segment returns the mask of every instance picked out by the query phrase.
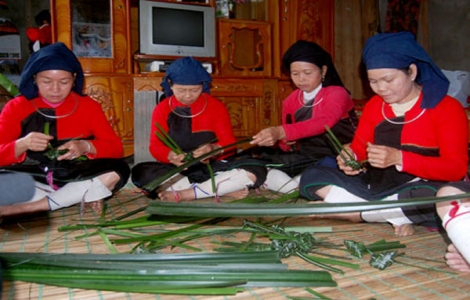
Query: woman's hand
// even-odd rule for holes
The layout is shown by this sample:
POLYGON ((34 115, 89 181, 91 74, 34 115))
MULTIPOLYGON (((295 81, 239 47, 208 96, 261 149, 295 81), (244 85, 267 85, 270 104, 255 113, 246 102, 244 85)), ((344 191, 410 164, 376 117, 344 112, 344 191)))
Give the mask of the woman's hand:
POLYGON ((186 162, 184 162, 185 156, 184 154, 176 154, 175 152, 171 151, 170 151, 168 155, 168 159, 170 163, 178 167, 186 162))
MULTIPOLYGON (((222 148, 218 145, 214 144, 207 144, 200 146, 200 147, 193 151, 193 157, 196 158, 202 156, 219 148, 222 148)), ((208 163, 210 159, 210 157, 200 161, 203 163, 208 163)), ((219 155, 221 153, 215 153, 215 154, 211 156, 211 157, 219 155)))
POLYGON ((351 156, 355 158, 355 155, 351 148, 350 149, 349 145, 344 145, 344 150, 341 150, 342 154, 337 156, 336 158, 339 169, 343 171, 345 174, 353 176, 358 174, 362 172, 363 171, 362 169, 358 170, 356 170, 350 166, 347 165, 343 158, 343 157, 347 158, 351 156))
POLYGON ((386 146, 374 145, 370 143, 367 143, 367 151, 368 161, 371 166, 378 168, 386 168, 390 166, 402 165, 402 156, 401 151, 395 148, 390 147, 386 146))
POLYGON ((285 132, 282 126, 277 126, 273 127, 269 127, 262 130, 257 134, 253 136, 253 140, 249 143, 254 145, 263 146, 272 146, 279 140, 284 139, 286 138, 285 133, 285 132))
POLYGON ((57 156, 57 160, 67 160, 65 159, 71 160, 75 159, 85 154, 90 153, 92 147, 90 142, 83 140, 72 140, 57 148, 57 150, 64 150, 68 149, 68 151, 64 154, 58 157, 57 156))
POLYGON ((39 151, 43 151, 47 148, 49 143, 53 138, 53 136, 38 132, 31 132, 24 137, 19 139, 18 139, 15 145, 15 156, 17 157, 25 152, 29 150, 37 152, 39 151))

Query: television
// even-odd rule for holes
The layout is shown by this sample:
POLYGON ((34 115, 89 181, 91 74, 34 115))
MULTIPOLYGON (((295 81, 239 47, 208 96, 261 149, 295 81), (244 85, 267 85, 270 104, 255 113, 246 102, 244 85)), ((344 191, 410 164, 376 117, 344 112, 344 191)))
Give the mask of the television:
POLYGON ((140 54, 148 55, 175 56, 216 57, 216 38, 215 11, 213 7, 199 5, 181 4, 162 2, 158 2, 147 0, 140 0, 139 13, 140 54))

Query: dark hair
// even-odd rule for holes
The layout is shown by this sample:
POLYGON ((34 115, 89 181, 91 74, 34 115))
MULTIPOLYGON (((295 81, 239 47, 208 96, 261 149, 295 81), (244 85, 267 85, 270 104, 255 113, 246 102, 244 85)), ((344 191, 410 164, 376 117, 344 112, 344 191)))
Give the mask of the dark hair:
MULTIPOLYGON (((399 68, 397 69, 403 72, 408 76, 412 74, 410 73, 411 71, 410 66, 408 66, 403 68, 399 68)), ((416 65, 416 77, 418 77, 419 70, 416 65)))
POLYGON ((409 67, 399 68, 397 69, 405 73, 409 73, 410 67, 408 66, 409 67))
POLYGON ((51 21, 51 18, 50 11, 46 9, 38 13, 35 17, 35 21, 38 26, 42 26, 43 25, 43 21, 47 21, 50 25, 51 21))

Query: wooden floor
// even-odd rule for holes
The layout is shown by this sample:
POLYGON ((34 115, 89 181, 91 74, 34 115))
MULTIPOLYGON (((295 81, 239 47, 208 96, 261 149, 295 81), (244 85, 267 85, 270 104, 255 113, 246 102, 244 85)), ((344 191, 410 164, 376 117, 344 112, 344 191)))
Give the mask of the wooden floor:
MULTIPOLYGON (((369 266, 367 260, 356 259, 352 261, 361 265, 359 270, 344 269, 345 275, 331 273, 338 286, 333 288, 314 288, 315 291, 331 299, 470 299, 470 274, 464 275, 455 273, 445 266, 443 259, 447 238, 440 233, 426 231, 426 228, 417 228, 417 232, 411 237, 397 238, 388 224, 358 224, 305 217, 287 218, 283 225, 302 226, 327 226, 333 229, 333 233, 316 233, 315 237, 320 237, 337 244, 341 244, 347 239, 369 243, 382 239, 389 241, 399 241, 405 244, 406 248, 399 250, 407 255, 382 272, 369 266)), ((84 234, 83 230, 59 232, 58 227, 66 225, 74 225, 80 222, 78 206, 32 217, 5 221, 0 227, 0 252, 76 253, 93 253, 108 254, 109 250, 99 235, 77 240, 76 237, 84 234)), ((20 282, 3 282, 2 299, 126 299, 291 299, 297 297, 304 299, 319 299, 302 288, 249 288, 235 296, 193 296, 114 293, 105 291, 71 289, 20 282)), ((144 197, 137 197, 132 189, 124 189, 108 201, 107 219, 110 219, 140 207, 145 207, 149 200, 144 197)), ((291 257, 283 260, 291 269, 319 269, 296 257, 291 257)), ((194 243, 210 252, 213 240, 222 241, 230 237, 212 237, 208 240, 202 239, 194 243)), ((99 216, 94 216, 90 211, 83 217, 90 222, 96 221, 99 216)), ((123 253, 129 252, 133 245, 119 245, 118 250, 123 253)), ((240 219, 231 219, 228 224, 235 225, 240 224, 240 219)), ((173 252, 184 251, 175 248, 173 252)), ((171 251, 167 249, 161 253, 171 251)))

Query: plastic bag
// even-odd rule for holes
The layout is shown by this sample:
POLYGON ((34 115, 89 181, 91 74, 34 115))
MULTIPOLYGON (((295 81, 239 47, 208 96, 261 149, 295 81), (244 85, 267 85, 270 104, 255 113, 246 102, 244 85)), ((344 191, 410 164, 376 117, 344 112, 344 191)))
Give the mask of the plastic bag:
POLYGON ((447 94, 457 99, 464 107, 468 107, 467 99, 470 94, 470 72, 455 70, 457 71, 442 70, 445 76, 449 79, 450 85, 447 94))

